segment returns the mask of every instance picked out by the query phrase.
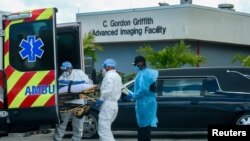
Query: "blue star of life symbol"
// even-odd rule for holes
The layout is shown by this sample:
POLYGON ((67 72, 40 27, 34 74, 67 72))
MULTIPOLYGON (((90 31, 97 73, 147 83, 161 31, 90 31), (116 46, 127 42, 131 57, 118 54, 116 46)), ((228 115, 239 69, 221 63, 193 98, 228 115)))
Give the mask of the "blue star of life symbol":
POLYGON ((35 36, 36 35, 30 35, 32 36, 27 36, 27 40, 22 39, 21 43, 19 45, 22 49, 19 53, 23 60, 27 58, 28 58, 28 62, 36 62, 36 57, 41 58, 44 52, 45 51, 40 48, 44 46, 44 44, 40 38, 36 39, 35 36))

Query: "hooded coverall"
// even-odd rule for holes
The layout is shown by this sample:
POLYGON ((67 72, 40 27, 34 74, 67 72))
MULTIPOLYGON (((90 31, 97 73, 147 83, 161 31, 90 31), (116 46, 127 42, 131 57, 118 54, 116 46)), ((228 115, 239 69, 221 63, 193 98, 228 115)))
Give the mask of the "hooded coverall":
POLYGON ((101 90, 101 95, 100 100, 104 101, 103 102, 102 106, 100 108, 99 118, 98 125, 98 133, 100 137, 100 141, 115 141, 111 130, 111 125, 112 123, 115 119, 117 115, 118 111, 118 101, 121 95, 121 91, 122 85, 121 77, 119 75, 116 71, 117 70, 110 70, 108 71, 107 71, 103 79, 100 90, 101 90))
MULTIPOLYGON (((55 131, 55 141, 61 141, 66 131, 66 128, 69 121, 72 117, 72 122, 73 132, 72 141, 80 141, 82 137, 83 131, 83 124, 84 118, 80 119, 75 117, 71 112, 63 114, 61 116, 63 120, 63 122, 57 126, 56 130, 55 131)), ((91 82, 91 81, 85 73, 81 70, 76 69, 72 69, 72 71, 70 75, 69 76, 62 74, 59 78, 59 88, 64 86, 68 86, 70 81, 72 81, 72 85, 82 84, 83 83, 87 83, 91 82)))

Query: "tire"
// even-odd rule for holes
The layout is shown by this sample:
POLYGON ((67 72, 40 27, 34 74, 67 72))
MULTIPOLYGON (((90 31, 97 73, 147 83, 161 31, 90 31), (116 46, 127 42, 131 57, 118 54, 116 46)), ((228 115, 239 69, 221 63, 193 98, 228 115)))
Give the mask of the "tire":
POLYGON ((89 113, 85 118, 85 120, 83 124, 83 138, 97 138, 98 136, 97 128, 98 126, 98 113, 96 111, 92 110, 91 109, 89 113))
POLYGON ((250 113, 245 113, 239 116, 238 117, 237 119, 236 117, 236 125, 250 125, 250 113))

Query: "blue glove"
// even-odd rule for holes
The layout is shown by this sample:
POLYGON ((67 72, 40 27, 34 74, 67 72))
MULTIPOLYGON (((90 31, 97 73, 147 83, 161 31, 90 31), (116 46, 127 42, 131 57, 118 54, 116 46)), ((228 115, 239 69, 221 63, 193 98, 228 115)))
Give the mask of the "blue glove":
POLYGON ((133 94, 131 93, 130 92, 127 96, 127 98, 131 99, 133 94))
POLYGON ((132 93, 130 93, 125 97, 123 98, 127 101, 131 101, 132 97, 132 93))
POLYGON ((103 104, 103 101, 99 99, 97 99, 95 104, 98 108, 99 107, 103 104))

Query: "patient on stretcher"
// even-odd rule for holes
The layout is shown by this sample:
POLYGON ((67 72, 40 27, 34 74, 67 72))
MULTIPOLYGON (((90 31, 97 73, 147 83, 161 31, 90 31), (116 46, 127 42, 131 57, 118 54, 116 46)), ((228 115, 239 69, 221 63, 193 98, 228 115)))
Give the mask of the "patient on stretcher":
MULTIPOLYGON (((73 68, 72 64, 68 61, 66 61, 62 64, 61 69, 63 72, 61 76, 60 76, 58 80, 59 84, 59 95, 62 94, 67 94, 74 93, 83 92, 90 89, 93 89, 97 86, 92 84, 94 83, 93 82, 82 70, 78 69, 73 69, 73 68)), ((71 99, 65 102, 66 103, 83 104, 83 105, 86 104, 86 100, 83 99, 85 98, 80 98, 76 99, 71 99)))

